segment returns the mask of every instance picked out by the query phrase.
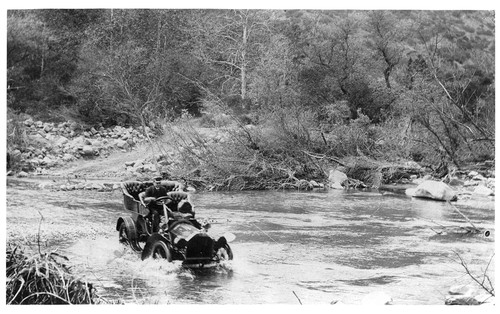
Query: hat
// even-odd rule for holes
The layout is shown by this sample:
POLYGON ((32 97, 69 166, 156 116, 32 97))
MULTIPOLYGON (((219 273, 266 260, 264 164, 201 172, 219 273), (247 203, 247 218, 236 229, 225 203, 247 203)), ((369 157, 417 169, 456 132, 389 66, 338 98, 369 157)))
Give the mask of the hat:
POLYGON ((153 181, 158 182, 162 180, 162 177, 160 176, 156 177, 153 179, 153 181))

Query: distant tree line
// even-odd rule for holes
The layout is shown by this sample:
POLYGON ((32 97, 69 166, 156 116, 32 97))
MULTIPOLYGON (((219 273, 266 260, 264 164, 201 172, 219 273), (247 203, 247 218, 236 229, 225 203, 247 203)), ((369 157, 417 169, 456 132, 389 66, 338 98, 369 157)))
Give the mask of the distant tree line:
POLYGON ((82 10, 9 10, 7 22, 7 94, 9 111, 17 113, 26 113, 48 120, 77 119, 91 125, 147 125, 150 121, 175 119, 185 113, 196 117, 222 106, 247 122, 262 124, 272 116, 281 115, 280 121, 287 123, 283 115, 313 115, 316 125, 306 127, 328 134, 361 119, 371 126, 398 133, 403 155, 419 160, 423 151, 431 151, 458 165, 464 154, 473 159, 490 159, 494 150, 494 13, 489 11, 320 11, 298 10, 159 10, 86 9, 82 10))

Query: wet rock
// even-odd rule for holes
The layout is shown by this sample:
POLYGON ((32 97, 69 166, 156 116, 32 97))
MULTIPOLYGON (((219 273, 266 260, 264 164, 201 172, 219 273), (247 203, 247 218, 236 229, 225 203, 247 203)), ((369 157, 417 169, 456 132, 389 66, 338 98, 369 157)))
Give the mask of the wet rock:
POLYGON ((22 171, 18 173, 17 176, 18 177, 22 178, 23 177, 28 177, 28 173, 27 173, 23 171, 22 171))
POLYGON ((412 193, 412 197, 422 198, 426 198, 435 200, 450 201, 457 201, 457 193, 445 183, 437 181, 432 181, 428 180, 430 181, 425 181, 418 185, 412 193))
POLYGON ((392 297, 387 294, 388 293, 382 292, 372 292, 364 297, 361 302, 362 305, 391 305, 393 301, 392 297))
POLYGON ((445 301, 445 305, 479 305, 479 303, 473 296, 463 295, 447 295, 445 301))
POLYGON ((348 180, 348 178, 346 174, 340 171, 335 169, 336 170, 330 170, 328 179, 330 188, 337 189, 344 189, 342 185, 342 183, 343 183, 348 180))
POLYGON ((128 167, 132 167, 134 166, 136 162, 134 161, 127 161, 129 162, 125 162, 125 166, 128 167))

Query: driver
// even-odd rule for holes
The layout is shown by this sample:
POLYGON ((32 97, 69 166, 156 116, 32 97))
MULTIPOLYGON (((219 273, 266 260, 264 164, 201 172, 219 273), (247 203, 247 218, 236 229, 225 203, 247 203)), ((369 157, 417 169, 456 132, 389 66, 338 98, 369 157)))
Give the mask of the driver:
MULTIPOLYGON (((167 194, 170 190, 166 186, 161 184, 162 177, 155 177, 153 180, 153 186, 148 187, 145 191, 140 193, 139 197, 141 204, 149 209, 149 214, 146 216, 151 219, 152 222, 153 232, 157 232, 159 228, 160 220, 160 215, 166 213, 163 213, 163 206, 154 202, 157 198, 167 196, 167 194), (149 205, 147 207, 146 203, 149 205)), ((173 181, 168 181, 169 185, 173 190, 182 188, 180 183, 173 181)))

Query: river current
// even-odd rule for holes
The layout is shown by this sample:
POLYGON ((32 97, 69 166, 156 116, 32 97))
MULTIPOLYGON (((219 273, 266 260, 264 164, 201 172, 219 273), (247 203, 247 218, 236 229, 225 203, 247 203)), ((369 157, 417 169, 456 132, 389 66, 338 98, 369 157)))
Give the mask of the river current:
MULTIPOLYGON (((415 199, 403 196, 373 192, 331 190, 310 192, 280 191, 192 193, 192 198, 198 218, 207 218, 213 221, 209 233, 218 236, 231 231, 237 238, 230 244, 234 254, 234 259, 215 270, 201 273, 182 268, 179 262, 169 263, 163 260, 141 260, 138 254, 118 243, 116 221, 120 215, 129 215, 123 208, 121 192, 70 191, 66 192, 42 190, 14 181, 7 181, 7 240, 21 240, 34 247, 34 234, 42 233, 42 251, 56 250, 67 257, 74 270, 96 286, 99 296, 110 302, 170 304, 327 304, 337 300, 347 304, 359 304, 366 295, 373 292, 383 292, 391 296, 394 304, 412 305, 427 304, 443 305, 449 286, 473 283, 460 264, 459 256, 467 263, 471 271, 480 277, 494 253, 494 209, 415 199), (471 225, 452 206, 457 207, 476 227, 489 231, 488 236, 443 232, 471 225)), ((487 273, 494 279, 494 267, 492 262, 487 273)))

